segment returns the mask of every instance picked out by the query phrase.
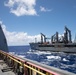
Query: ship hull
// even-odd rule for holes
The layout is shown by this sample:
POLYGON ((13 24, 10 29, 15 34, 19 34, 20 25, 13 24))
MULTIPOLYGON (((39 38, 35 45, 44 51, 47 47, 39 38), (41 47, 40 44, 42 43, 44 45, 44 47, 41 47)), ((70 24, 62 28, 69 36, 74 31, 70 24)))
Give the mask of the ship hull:
POLYGON ((1 25, 0 26, 0 50, 2 50, 6 52, 8 52, 8 50, 7 41, 3 31, 1 25))
POLYGON ((72 53, 76 53, 76 44, 70 44, 70 47, 68 43, 68 45, 63 44, 59 44, 51 45, 52 44, 47 45, 43 45, 36 43, 30 43, 30 46, 32 50, 47 51, 56 52, 61 52, 72 53), (68 48, 68 46, 69 46, 69 47, 68 48))
POLYGON ((76 53, 76 48, 75 47, 73 48, 64 47, 66 48, 60 48, 48 47, 50 48, 46 47, 39 47, 38 51, 39 50, 42 51, 46 51, 57 52, 61 52, 72 53, 76 53))

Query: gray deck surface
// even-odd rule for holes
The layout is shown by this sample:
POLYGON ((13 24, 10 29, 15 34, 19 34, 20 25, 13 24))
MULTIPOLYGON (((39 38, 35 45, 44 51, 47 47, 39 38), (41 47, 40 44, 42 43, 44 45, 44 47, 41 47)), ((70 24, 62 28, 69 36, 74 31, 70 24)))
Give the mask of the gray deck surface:
POLYGON ((7 67, 8 67, 4 62, 3 60, 0 60, 0 75, 17 75, 13 72, 11 71, 13 70, 5 71, 7 72, 2 72, 2 69, 6 68, 7 67))

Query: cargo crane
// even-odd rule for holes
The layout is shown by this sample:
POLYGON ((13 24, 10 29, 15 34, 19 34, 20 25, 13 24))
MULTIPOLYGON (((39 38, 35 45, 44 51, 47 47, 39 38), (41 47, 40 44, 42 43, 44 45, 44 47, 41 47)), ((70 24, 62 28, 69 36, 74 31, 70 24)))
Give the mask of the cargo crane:
POLYGON ((64 42, 67 43, 72 43, 71 38, 71 32, 65 25, 65 29, 64 38, 64 42))
POLYGON ((41 35, 41 43, 46 42, 46 37, 42 32, 41 35))
POLYGON ((58 32, 55 33, 57 34, 54 34, 51 38, 51 42, 54 43, 56 42, 57 44, 59 42, 58 37, 58 32))
POLYGON ((52 39, 47 37, 42 33, 41 34, 41 43, 50 43, 45 41, 48 39, 52 39))

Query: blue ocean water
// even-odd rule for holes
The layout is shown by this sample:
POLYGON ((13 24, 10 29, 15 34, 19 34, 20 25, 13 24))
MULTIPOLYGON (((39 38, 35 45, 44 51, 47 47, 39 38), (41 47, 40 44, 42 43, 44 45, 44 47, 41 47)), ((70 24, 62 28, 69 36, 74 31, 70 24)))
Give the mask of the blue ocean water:
POLYGON ((37 61, 44 64, 58 68, 69 71, 70 72, 72 72, 76 74, 76 54, 60 53, 59 52, 55 53, 57 52, 42 52, 38 51, 32 52, 30 50, 30 46, 10 46, 8 47, 9 49, 10 54, 11 52, 20 56, 21 57, 26 58, 37 61))

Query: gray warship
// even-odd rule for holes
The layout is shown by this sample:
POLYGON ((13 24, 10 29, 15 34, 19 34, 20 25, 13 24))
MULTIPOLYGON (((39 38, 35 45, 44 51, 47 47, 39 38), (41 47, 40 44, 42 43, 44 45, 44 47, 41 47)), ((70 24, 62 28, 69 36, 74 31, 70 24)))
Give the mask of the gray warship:
POLYGON ((65 29, 63 30, 65 30, 63 36, 62 35, 60 39, 59 34, 57 31, 53 36, 52 34, 51 38, 47 38, 42 32, 41 35, 41 42, 34 42, 36 43, 32 42, 31 41, 30 46, 32 50, 46 51, 57 52, 61 52, 72 53, 76 53, 76 43, 74 42, 72 42, 71 34, 71 30, 69 30, 65 25, 65 29), (50 42, 47 42, 47 39, 50 39, 50 42))

